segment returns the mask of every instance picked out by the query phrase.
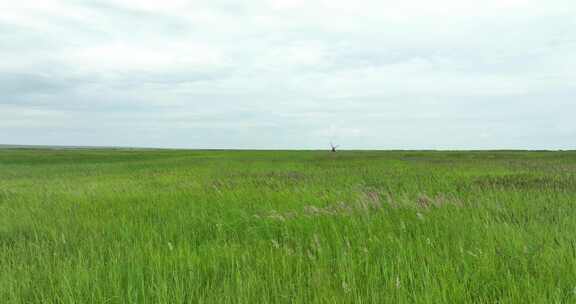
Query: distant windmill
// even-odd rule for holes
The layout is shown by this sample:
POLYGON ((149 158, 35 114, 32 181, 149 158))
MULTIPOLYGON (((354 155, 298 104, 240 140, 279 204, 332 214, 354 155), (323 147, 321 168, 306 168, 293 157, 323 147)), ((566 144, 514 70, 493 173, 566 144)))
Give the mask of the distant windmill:
POLYGON ((339 146, 340 145, 335 145, 331 142, 330 141, 331 151, 332 152, 336 152, 336 150, 339 146))

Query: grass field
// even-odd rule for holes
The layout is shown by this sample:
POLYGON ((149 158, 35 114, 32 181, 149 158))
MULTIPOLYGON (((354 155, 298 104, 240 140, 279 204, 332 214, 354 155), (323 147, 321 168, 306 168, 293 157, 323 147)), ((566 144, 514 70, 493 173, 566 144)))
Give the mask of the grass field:
POLYGON ((402 152, 188 151, 58 150, 0 149, 0 303, 576 303, 576 152, 402 152))

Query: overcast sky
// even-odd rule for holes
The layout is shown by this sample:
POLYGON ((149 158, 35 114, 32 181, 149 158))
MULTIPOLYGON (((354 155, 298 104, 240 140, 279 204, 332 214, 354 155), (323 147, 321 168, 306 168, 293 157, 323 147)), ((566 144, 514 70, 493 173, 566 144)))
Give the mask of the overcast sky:
POLYGON ((0 2, 0 144, 139 146, 152 147, 304 149, 326 148, 331 140, 347 149, 487 149, 492 148, 575 149, 576 141, 576 1, 572 0, 217 0, 107 0, 97 1, 18 0, 0 2))

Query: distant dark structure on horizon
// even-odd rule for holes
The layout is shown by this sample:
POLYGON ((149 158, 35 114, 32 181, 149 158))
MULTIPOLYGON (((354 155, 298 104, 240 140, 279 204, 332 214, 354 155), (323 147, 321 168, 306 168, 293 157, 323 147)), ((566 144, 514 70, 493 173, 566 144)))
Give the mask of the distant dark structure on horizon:
POLYGON ((336 152, 336 150, 339 146, 338 145, 334 145, 331 141, 330 144, 331 148, 331 152, 336 152))

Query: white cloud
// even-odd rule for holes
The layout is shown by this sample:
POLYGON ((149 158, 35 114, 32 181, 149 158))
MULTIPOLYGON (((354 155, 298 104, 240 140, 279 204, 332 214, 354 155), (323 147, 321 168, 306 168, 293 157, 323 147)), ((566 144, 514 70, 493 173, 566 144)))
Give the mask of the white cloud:
POLYGON ((225 64, 226 59, 220 50, 209 45, 177 42, 163 45, 140 45, 118 44, 105 45, 67 50, 63 53, 70 60, 84 67, 97 68, 113 69, 121 71, 142 70, 167 69, 179 68, 184 66, 192 68, 221 66, 225 64))
POLYGON ((271 0, 270 2, 273 9, 281 10, 290 9, 302 9, 306 7, 306 5, 310 3, 312 1, 302 0, 271 0))
POLYGON ((163 1, 145 0, 117 0, 115 1, 109 1, 110 3, 131 9, 136 9, 149 11, 154 12, 177 12, 182 10, 191 8, 194 1, 184 0, 167 0, 163 1))

